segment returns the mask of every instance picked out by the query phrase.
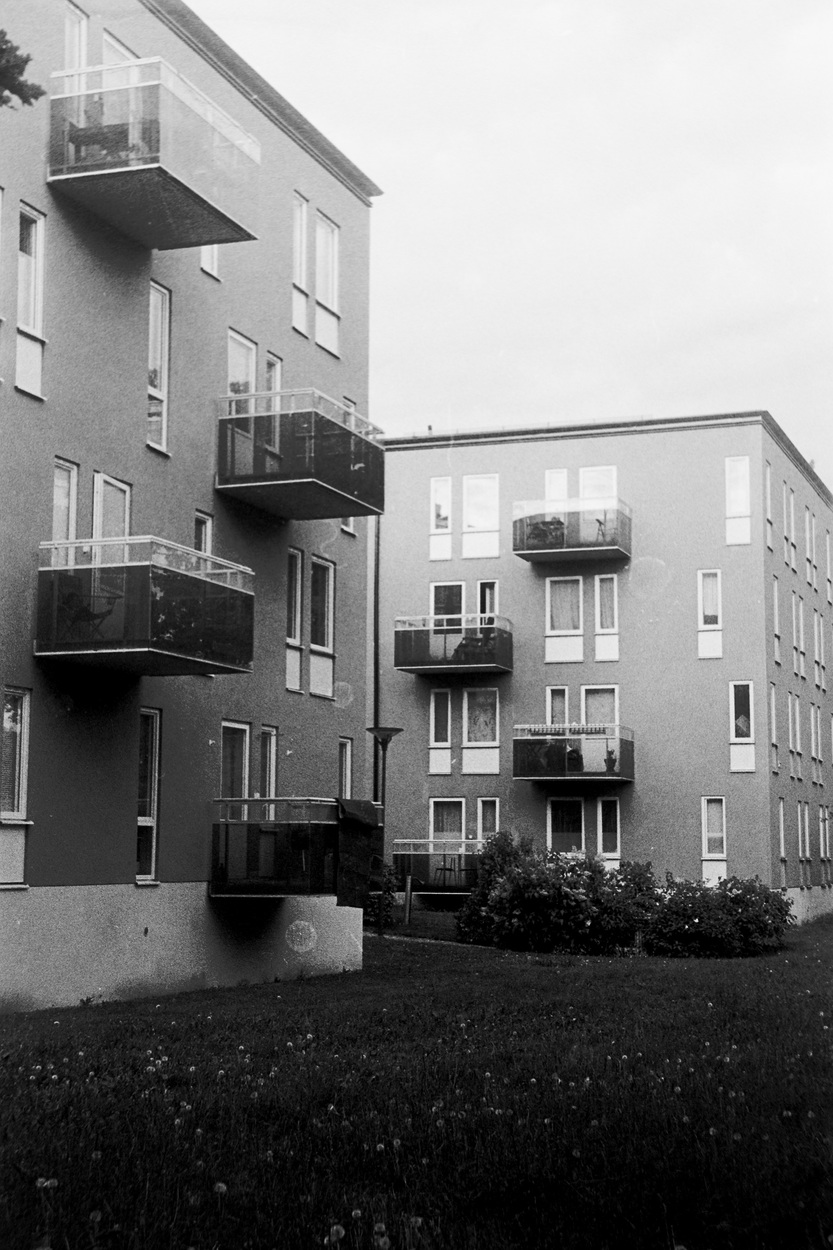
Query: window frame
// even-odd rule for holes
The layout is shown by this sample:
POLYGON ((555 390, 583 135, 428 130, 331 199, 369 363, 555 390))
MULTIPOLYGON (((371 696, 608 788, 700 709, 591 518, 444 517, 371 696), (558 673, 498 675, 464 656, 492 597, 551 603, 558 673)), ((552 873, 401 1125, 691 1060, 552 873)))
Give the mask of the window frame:
POLYGON ((148 374, 147 396, 148 400, 148 425, 146 431, 146 444, 153 449, 166 452, 168 448, 169 420, 171 311, 172 295, 170 289, 152 279, 149 284, 148 374), (154 402, 160 405, 160 417, 161 439, 157 442, 151 436, 151 406, 154 402), (159 328, 158 343, 154 343, 154 315, 153 308, 155 295, 160 298, 159 309, 159 328), (159 380, 158 385, 151 385, 151 373, 157 368, 154 353, 158 346, 159 351, 158 368, 159 380))
POLYGON ((437 476, 430 478, 429 491, 429 535, 440 534, 444 535, 452 533, 452 476, 437 476), (443 503, 437 497, 443 484, 447 484, 447 524, 443 526, 437 523, 437 507, 443 503))
POLYGON ((217 281, 221 281, 219 273, 219 243, 214 243, 200 246, 200 270, 210 276, 217 281))
POLYGON ((30 254, 22 251, 18 240, 17 331, 43 343, 44 283, 45 255, 45 227, 46 215, 22 200, 19 207, 19 230, 24 219, 32 226, 33 250, 30 254), (27 284, 28 294, 27 303, 31 304, 32 320, 24 321, 21 317, 21 291, 23 287, 23 273, 20 256, 31 257, 31 269, 30 278, 27 284))
POLYGON ((310 650, 319 654, 333 655, 335 648, 335 593, 336 565, 331 561, 315 555, 310 555, 310 650), (313 641, 313 631, 315 624, 315 603, 313 589, 316 569, 327 570, 324 624, 325 643, 313 641))
POLYGON ((727 841, 726 796, 706 795, 701 797, 701 856, 703 860, 713 860, 725 861, 727 857, 727 841), (709 851, 708 846, 708 839, 717 835, 709 834, 707 813, 709 803, 719 803, 721 812, 721 829, 722 849, 718 851, 709 851))
POLYGON ((492 748, 500 746, 500 709, 499 688, 489 686, 478 686, 476 687, 464 687, 463 692, 462 737, 462 746, 468 748, 492 748), (472 740, 469 736, 469 696, 473 693, 483 694, 488 693, 494 694, 494 721, 495 737, 489 740, 472 740))
POLYGON ((594 600, 595 634, 600 635, 619 635, 618 582, 618 574, 598 574, 594 576, 594 600), (605 579, 613 582, 613 610, 614 624, 610 627, 602 627, 601 622, 601 583, 605 579))
MULTIPOLYGON (((462 581, 433 581, 429 583, 429 616, 432 621, 439 618, 445 621, 456 619, 459 615, 461 629, 466 612, 465 606, 466 594, 466 583, 462 581), (435 591, 444 587, 460 587, 460 613, 436 613, 435 591)), ((443 629, 454 631, 457 627, 447 626, 433 626, 435 632, 443 629)))
POLYGON ((751 517, 751 488, 750 455, 725 456, 725 519, 743 519, 751 517), (731 495, 740 488, 740 493, 744 496, 738 504, 732 500, 731 495), (735 468, 740 470, 739 476, 733 479, 732 474, 735 468))
POLYGON ((500 830, 500 797, 483 796, 477 798, 477 839, 481 842, 500 830), (495 827, 494 831, 484 832, 483 808, 486 803, 494 804, 495 816, 495 827))
POLYGON ((308 254, 308 232, 309 200, 297 191, 293 191, 292 239, 291 328, 305 337, 309 337, 308 321, 309 289, 308 254))
MULTIPOLYGON (((247 336, 228 326, 227 337, 227 395, 252 396, 257 390, 258 344, 247 336), (244 350, 247 367, 247 375, 244 382, 248 389, 237 391, 232 388, 240 383, 238 379, 232 380, 232 349, 233 345, 244 350)), ((251 400, 242 398, 241 400, 229 403, 229 408, 236 414, 247 416, 253 411, 251 400)), ((249 433, 249 427, 241 421, 241 432, 249 433)))
POLYGON ((141 706, 139 710, 140 722, 147 721, 152 725, 151 740, 151 757, 149 762, 150 780, 150 802, 151 812, 149 816, 137 816, 137 870, 135 876, 137 882, 151 882, 157 880, 158 864, 159 806, 159 797, 161 781, 161 709, 141 706), (146 873, 139 873, 138 836, 138 829, 151 829, 151 844, 150 871, 146 873))
MULTIPOLYGON (((29 754, 31 707, 31 690, 13 685, 3 685, 4 714, 7 699, 11 696, 20 699, 20 731, 16 739, 14 755, 14 795, 17 804, 11 808, 0 807, 0 823, 15 823, 27 820, 29 781, 29 754)), ((5 714, 1 731, 5 740, 5 714)))
POLYGON ((580 723, 583 727, 590 723, 596 724, 602 722, 588 721, 586 709, 586 696, 588 692, 605 691, 612 691, 614 695, 614 719, 610 724, 615 727, 619 725, 619 685, 612 683, 589 683, 580 687, 580 698, 581 718, 580 723))
POLYGON ((549 725, 563 724, 565 725, 569 724, 569 687, 565 685, 548 685, 546 688, 545 702, 546 719, 545 723, 549 725), (553 694, 558 691, 563 691, 564 697, 564 709, 565 713, 563 722, 552 719, 552 708, 553 694))
POLYGON ((584 631, 584 575, 579 575, 550 577, 546 579, 545 610, 545 636, 554 637, 583 637, 584 631), (578 583, 579 626, 575 629, 561 630, 552 628, 550 623, 552 619, 552 588, 555 583, 562 584, 569 582, 578 583))
POLYGON ((499 473, 481 473, 479 474, 464 474, 462 478, 462 532, 485 534, 500 532, 500 490, 499 473), (491 523, 484 525, 476 525, 471 522, 469 515, 471 482, 489 482, 494 484, 494 499, 490 501, 490 507, 494 508, 494 516, 489 518, 491 523))
POLYGON ((612 795, 597 796, 596 805, 597 851, 599 856, 604 860, 619 860, 621 856, 621 806, 618 796, 612 795), (616 851, 604 851, 603 846, 602 807, 606 803, 611 803, 615 806, 616 818, 616 851))
POLYGON ((499 614, 499 583, 497 578, 489 578, 487 579, 479 579, 476 584, 477 602, 477 613, 478 617, 493 617, 499 614), (483 601, 484 587, 493 587, 493 605, 491 609, 484 608, 483 601))
POLYGON ((730 692, 729 708, 730 726, 730 736, 729 740, 731 744, 754 744, 756 740, 755 735, 754 690, 754 683, 750 680, 737 679, 729 682, 730 692), (745 736, 737 735, 736 730, 737 714, 736 691, 744 686, 749 689, 749 713, 750 725, 749 734, 745 736))
POLYGON ((279 732, 278 727, 264 724, 260 730, 258 769, 259 797, 264 798, 273 798, 278 796, 278 754, 279 732))
POLYGON ((435 805, 439 803, 452 803, 459 804, 461 817, 460 824, 459 840, 461 844, 465 841, 466 833, 466 800, 464 796, 429 796, 429 853, 433 851, 435 841, 440 837, 445 841, 457 841, 457 835, 453 833, 450 835, 437 832, 435 826, 435 805))
POLYGON ((781 639, 780 616, 780 593, 779 580, 777 575, 773 575, 773 612, 774 662, 779 665, 781 664, 781 639))
POLYGON ((435 688, 430 691, 429 708, 429 747, 448 749, 451 745, 451 688, 435 688), (437 737, 437 722, 436 705, 439 696, 445 696, 447 705, 447 737, 444 741, 437 737))
POLYGON ((722 569, 698 569, 697 577, 698 632, 722 631, 723 627, 722 581, 722 569), (717 588, 717 623, 709 623, 705 622, 704 603, 704 578, 716 576, 717 588))
POLYGON ((287 617, 286 623, 287 627, 286 644, 298 647, 302 646, 303 630, 303 601, 304 553, 300 549, 289 547, 287 551, 286 611, 287 617), (290 632, 290 615, 292 628, 294 632, 290 632), (290 575, 290 569, 294 569, 294 574, 290 575))
POLYGON ((583 797, 572 795, 548 795, 546 807, 546 828, 547 850, 553 852, 552 819, 553 803, 567 803, 578 804, 581 817, 581 845, 576 851, 561 851, 556 853, 577 857, 586 854, 587 837, 585 803, 583 797))
POLYGON ((317 346, 337 357, 340 353, 340 226, 320 210, 316 210, 315 223, 315 341, 317 346), (329 240, 328 245, 323 244, 325 239, 329 240))
POLYGON ((353 797, 353 737, 341 736, 338 739, 338 798, 348 800, 353 797))
POLYGON ((77 507, 79 476, 79 465, 56 455, 53 460, 53 499, 52 542, 62 541, 73 542, 77 536, 77 507), (67 471, 69 480, 68 505, 68 520, 67 533, 64 538, 59 538, 56 534, 56 528, 55 524, 56 516, 55 506, 56 502, 56 479, 58 470, 67 471))
POLYGON ((195 508, 194 517, 194 549, 206 555, 213 554, 214 530, 214 515, 195 508), (200 544, 198 540, 198 528, 202 528, 203 537, 200 544))
POLYGON ((614 499, 618 498, 618 471, 616 465, 600 465, 584 466, 579 468, 579 499, 584 500, 591 500, 614 499), (589 491, 586 486, 587 478, 591 473, 610 473, 613 487, 612 491, 600 493, 589 491))
POLYGON ((238 795, 220 794, 220 798, 244 801, 251 797, 251 747, 252 727, 250 722, 242 722, 223 718, 221 722, 220 735, 220 767, 221 773, 220 790, 224 790, 223 781, 223 776, 225 769, 225 730, 243 731, 244 741, 242 789, 243 794, 238 795))
POLYGON ((772 467, 770 461, 765 461, 765 496, 766 518, 766 541, 768 549, 772 551, 774 549, 773 528, 772 499, 772 467))

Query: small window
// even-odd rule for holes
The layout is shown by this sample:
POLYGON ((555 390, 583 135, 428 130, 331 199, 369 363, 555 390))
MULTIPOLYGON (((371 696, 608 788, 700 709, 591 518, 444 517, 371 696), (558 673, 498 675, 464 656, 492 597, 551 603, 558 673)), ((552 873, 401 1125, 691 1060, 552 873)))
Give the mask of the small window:
POLYGON ((221 797, 228 799, 249 797, 249 788, 250 727, 247 723, 230 722, 223 722, 221 730, 221 797))
POLYGON ((25 819, 27 807, 28 753, 30 696, 28 691, 8 687, 3 692, 2 749, 0 753, 0 817, 7 819, 25 819))
POLYGON ((291 323, 293 328, 304 335, 308 335, 308 300, 307 257, 308 201, 296 192, 293 197, 293 274, 291 323))
POLYGON ((585 850, 584 819, 584 807, 583 800, 576 798, 551 798, 548 804, 548 849, 563 854, 583 854, 585 850))
POLYGON ((561 502, 568 499, 568 475, 566 469, 551 469, 545 471, 545 501, 550 502, 561 502))
POLYGON ((496 557, 499 553, 499 478, 497 474, 465 475, 463 481, 462 557, 467 558, 496 557))
POLYGON ((451 741, 450 718, 450 691, 436 689, 431 692, 430 713, 430 747, 448 747, 451 741))
POLYGON ((431 479, 430 488, 431 511, 430 516, 430 534, 448 533, 451 528, 451 477, 436 477, 431 479))
POLYGON ((430 587, 430 614, 433 619, 433 627, 435 632, 446 629, 459 631, 462 627, 462 617, 464 612, 465 586, 461 581, 451 583, 432 583, 430 587))
POLYGON ((278 792, 278 749, 279 733, 276 727, 264 725, 261 730, 260 739, 259 784, 259 795, 264 798, 274 798, 278 792))
POLYGON ((137 834, 136 875, 138 880, 154 880, 157 872, 158 816, 160 769, 160 736, 161 712, 157 709, 145 709, 140 710, 137 834))
POLYGON ((772 503, 772 472, 770 463, 766 461, 765 470, 765 495, 766 517, 766 539, 769 550, 773 550, 773 526, 772 503))
POLYGON ((209 244, 200 247, 200 266, 202 271, 219 280, 219 244, 209 244))
POLYGON ((315 329, 316 343, 334 355, 339 354, 339 227, 319 212, 316 218, 316 306, 315 329))
POLYGON ((618 633, 618 580, 616 574, 599 576, 595 577, 595 625, 596 633, 611 634, 618 633))
POLYGON ((287 642, 297 645, 301 645, 302 617, 302 577, 303 557, 301 551, 289 549, 287 555, 287 589, 286 593, 287 613, 287 642))
POLYGON ((698 629, 722 629, 721 576, 720 570, 700 570, 698 574, 698 629))
POLYGON ((725 797, 703 797, 701 818, 702 820, 703 858, 726 859, 725 797))
POLYGON ((602 798, 597 801, 598 839, 598 852, 604 858, 614 858, 618 860, 620 856, 620 834, 619 801, 615 798, 602 798))
POLYGON ((499 798, 478 798, 478 816, 477 835, 480 840, 485 839, 497 833, 499 826, 499 798))
POLYGON ((552 686, 547 688, 547 694, 546 723, 550 725, 565 725, 569 723, 568 710, 568 686, 552 686))
MULTIPOLYGON (((76 536, 78 465, 56 457, 53 470, 52 542, 72 542, 76 536)), ((69 548, 57 554, 56 564, 63 566, 71 562, 71 552, 69 548)))
POLYGON ((799 643, 798 620, 798 598, 797 594, 794 590, 791 597, 792 617, 792 641, 794 672, 797 676, 799 673, 799 643))
POLYGON ((313 557, 311 564, 310 631, 310 646, 332 652, 334 644, 334 565, 313 557))
POLYGON ((580 576, 570 578, 550 578, 547 582, 547 633, 558 635, 579 635, 583 633, 583 580, 580 576))
POLYGON ((170 336, 170 292, 153 281, 150 286, 148 367, 148 403, 147 444, 160 450, 166 450, 168 441, 169 344, 170 336))
POLYGON ((791 488, 789 491, 789 527, 788 554, 787 562, 794 572, 797 570, 797 552, 796 533, 795 510, 795 496, 794 492, 791 488))
POLYGON ((265 367, 265 388, 268 393, 275 393, 280 391, 282 386, 282 359, 271 353, 267 353, 265 367))
POLYGON ((801 677, 806 677, 806 651, 805 628, 804 601, 800 595, 798 601, 799 650, 799 672, 801 677))
POLYGON ((582 710, 582 722, 585 727, 603 727, 608 730, 618 725, 618 686, 583 686, 581 690, 582 710))
POLYGON ((617 491, 617 473, 616 466, 592 466, 579 469, 579 493, 582 500, 600 500, 615 499, 617 491))
POLYGON ((780 619, 779 596, 779 583, 778 578, 773 576, 773 623, 774 645, 774 659, 776 663, 781 664, 781 638, 780 619))
POLYGON ((15 385, 20 389, 41 399, 43 389, 43 283, 44 261, 44 216, 33 209, 22 206, 19 219, 17 346, 15 385))
MULTIPOLYGON (((233 330, 228 331, 228 396, 248 396, 256 390, 257 359, 257 344, 233 330)), ((229 411, 236 415, 248 415, 252 410, 252 401, 248 399, 241 399, 234 402, 229 411)), ((240 422, 241 426, 246 429, 249 423, 240 422)))
POLYGON ((770 725, 771 747, 771 767, 772 771, 777 773, 779 769, 778 738, 778 733, 776 707, 776 683, 770 683, 770 725))
MULTIPOLYGON (((477 583, 478 602, 478 613, 480 617, 492 618, 498 610, 498 583, 494 580, 484 580, 477 583)), ((492 620, 481 621, 481 624, 494 624, 492 620)))
POLYGON ((498 703, 498 690, 490 688, 476 688, 464 690, 464 702, 463 725, 464 729, 463 746, 493 746, 498 744, 499 738, 498 703))
POLYGON ((750 462, 748 455, 725 458, 726 531, 726 543, 731 546, 751 543, 750 462))
POLYGON ((338 763, 339 767, 338 780, 338 797, 344 799, 352 799, 352 754, 353 742, 352 738, 341 737, 338 743, 338 763))
POLYGON ((194 520, 194 550, 207 554, 211 554, 213 550, 213 520, 212 515, 196 510, 194 520))
POLYGON ((753 696, 753 687, 751 682, 731 682, 730 686, 731 698, 731 719, 730 742, 749 742, 754 741, 753 696))

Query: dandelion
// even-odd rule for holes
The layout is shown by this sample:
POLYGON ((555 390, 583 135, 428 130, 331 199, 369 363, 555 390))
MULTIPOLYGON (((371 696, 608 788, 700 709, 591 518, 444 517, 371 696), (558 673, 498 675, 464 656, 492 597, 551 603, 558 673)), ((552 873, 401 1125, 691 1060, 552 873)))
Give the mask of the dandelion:
POLYGON ((222 1197, 227 1194, 227 1186, 222 1182, 217 1182, 214 1186, 214 1191, 218 1196, 222 1197))
POLYGON ((92 1224, 97 1224, 101 1221, 102 1217, 102 1212, 99 1210, 93 1210, 90 1214, 89 1219, 92 1224))
POLYGON ((386 1225, 382 1222, 377 1222, 374 1226, 373 1233, 374 1231, 374 1235, 381 1236, 386 1233, 386 1225))
POLYGON ((266 1158, 267 1162, 273 1162, 273 1154, 272 1150, 266 1150, 266 1158))
POLYGON ((334 1244, 341 1240, 345 1235, 345 1230, 341 1224, 333 1224, 328 1235, 324 1240, 324 1245, 334 1244))
POLYGON ((91 1157, 92 1161, 96 1162, 101 1160, 102 1156, 102 1152, 100 1150, 96 1150, 92 1152, 91 1157))
POLYGON ((378 1143, 376 1147, 377 1154, 378 1153, 383 1153, 385 1148, 383 1143, 378 1143))
POLYGON ((717 1135, 717 1131, 714 1127, 710 1127, 709 1130, 709 1135, 711 1136, 715 1136, 717 1135))
POLYGON ((42 1189, 46 1186, 47 1182, 46 1178, 42 1177, 38 1177, 36 1181, 36 1186, 38 1189, 42 1189))
POLYGON ((53 1190, 58 1187, 58 1182, 56 1178, 51 1178, 46 1181, 45 1186, 48 1189, 53 1190))
POLYGON ((397 1149, 401 1146, 401 1142, 399 1138, 394 1138, 392 1143, 394 1148, 397 1149))

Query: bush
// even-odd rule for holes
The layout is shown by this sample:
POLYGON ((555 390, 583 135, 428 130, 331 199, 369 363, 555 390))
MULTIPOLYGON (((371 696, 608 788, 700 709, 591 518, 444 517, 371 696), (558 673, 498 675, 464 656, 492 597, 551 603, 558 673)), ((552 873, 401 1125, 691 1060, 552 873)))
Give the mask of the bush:
POLYGON ((593 908, 588 889, 588 871, 576 871, 574 865, 555 857, 542 858, 530 855, 509 869, 495 883, 489 893, 487 906, 494 944, 508 949, 550 952, 555 949, 583 950, 586 939, 586 932, 592 923, 593 908))
POLYGON ((669 873, 662 901, 649 923, 644 936, 644 949, 651 954, 681 957, 689 956, 732 957, 755 955, 782 948, 787 928, 792 922, 790 901, 779 891, 771 889, 757 879, 726 878, 711 886, 702 882, 676 881, 669 873))
POLYGON ((395 899, 397 891, 397 875, 393 867, 386 862, 383 867, 382 878, 382 890, 369 893, 363 915, 363 926, 368 927, 375 926, 380 932, 393 926, 395 899))
POLYGON ((588 952, 608 954, 635 948, 661 902, 661 891, 649 863, 626 862, 614 871, 608 871, 600 860, 588 858, 588 894, 593 907, 593 915, 585 936, 585 948, 588 952))
POLYGON ((477 880, 474 888, 459 911, 456 918, 457 937, 460 942, 487 945, 493 944, 493 925, 488 906, 489 895, 494 885, 512 867, 517 865, 530 854, 529 843, 515 844, 511 832, 498 832, 487 839, 485 846, 478 859, 477 880))

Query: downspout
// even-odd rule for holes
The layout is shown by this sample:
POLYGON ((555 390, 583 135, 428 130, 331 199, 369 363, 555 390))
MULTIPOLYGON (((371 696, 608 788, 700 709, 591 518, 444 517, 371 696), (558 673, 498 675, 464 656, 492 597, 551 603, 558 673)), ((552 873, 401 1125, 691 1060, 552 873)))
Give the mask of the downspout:
MULTIPOLYGON (((380 722, 380 653, 379 649, 380 633, 380 534, 381 516, 377 515, 375 519, 373 589, 373 726, 378 726, 380 722)), ((374 801, 378 803, 380 799, 380 745, 374 738, 373 777, 373 791, 374 801)))

